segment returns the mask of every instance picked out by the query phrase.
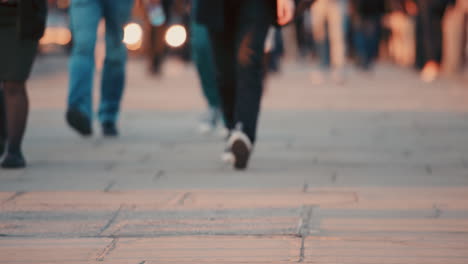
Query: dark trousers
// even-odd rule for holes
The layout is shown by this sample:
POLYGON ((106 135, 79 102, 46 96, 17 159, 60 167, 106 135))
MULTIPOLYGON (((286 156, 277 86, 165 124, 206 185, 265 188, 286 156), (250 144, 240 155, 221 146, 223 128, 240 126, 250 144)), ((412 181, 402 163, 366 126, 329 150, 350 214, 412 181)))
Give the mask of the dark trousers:
POLYGON ((430 61, 434 61, 440 63, 442 58, 442 20, 446 6, 442 5, 443 0, 419 0, 418 2, 419 15, 417 16, 416 35, 417 40, 416 47, 416 64, 417 68, 423 68, 426 63, 430 61))
POLYGON ((255 140, 263 86, 262 75, 262 65, 264 53, 264 44, 269 27, 273 19, 267 1, 238 0, 234 1, 226 1, 224 6, 225 10, 219 10, 224 13, 224 30, 218 31, 210 29, 210 33, 217 71, 217 78, 220 94, 223 113, 227 128, 231 130, 240 125, 243 132, 254 142, 255 140))
POLYGON ((369 69, 374 61, 378 57, 379 47, 381 36, 381 16, 376 15, 363 18, 358 22, 353 24, 353 39, 354 47, 358 61, 358 66, 359 66, 365 69, 369 69))

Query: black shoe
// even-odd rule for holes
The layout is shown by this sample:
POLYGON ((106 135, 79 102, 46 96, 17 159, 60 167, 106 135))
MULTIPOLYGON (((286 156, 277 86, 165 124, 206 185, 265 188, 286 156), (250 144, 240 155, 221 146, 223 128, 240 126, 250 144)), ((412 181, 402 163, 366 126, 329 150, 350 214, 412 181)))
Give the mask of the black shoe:
POLYGON ((70 127, 77 131, 80 135, 85 136, 90 136, 92 135, 92 131, 91 120, 85 114, 80 111, 76 109, 69 109, 66 114, 66 120, 70 127))
POLYGON ((239 131, 234 131, 231 136, 229 140, 229 144, 228 144, 231 148, 232 153, 234 157, 234 168, 238 170, 245 170, 247 167, 251 152, 252 148, 252 144, 250 140, 243 132, 239 131))
POLYGON ((7 153, 3 161, 2 162, 1 167, 5 169, 21 169, 26 167, 26 162, 21 152, 16 152, 18 153, 7 153))
POLYGON ((104 122, 102 125, 102 126, 103 135, 106 137, 117 137, 119 134, 115 123, 113 122, 104 122))

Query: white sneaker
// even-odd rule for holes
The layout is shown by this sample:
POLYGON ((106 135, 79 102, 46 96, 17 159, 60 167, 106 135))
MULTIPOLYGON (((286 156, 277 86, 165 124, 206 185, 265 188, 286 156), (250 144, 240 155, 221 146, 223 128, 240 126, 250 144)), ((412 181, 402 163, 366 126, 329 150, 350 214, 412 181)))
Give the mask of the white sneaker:
POLYGON ((230 164, 234 164, 235 160, 235 158, 231 148, 230 147, 226 147, 224 151, 221 155, 221 160, 225 163, 230 164))
POLYGON ((234 156, 233 164, 234 168, 238 170, 243 170, 247 168, 248 163, 253 146, 250 140, 245 133, 239 130, 235 130, 232 134, 228 141, 228 147, 230 147, 233 158, 234 156))

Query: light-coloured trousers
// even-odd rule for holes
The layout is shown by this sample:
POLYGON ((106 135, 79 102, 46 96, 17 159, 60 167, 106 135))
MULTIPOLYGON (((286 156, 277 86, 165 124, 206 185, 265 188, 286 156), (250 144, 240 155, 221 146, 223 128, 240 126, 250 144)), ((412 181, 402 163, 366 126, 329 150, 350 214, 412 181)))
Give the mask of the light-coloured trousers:
POLYGON ((314 39, 319 45, 325 45, 327 36, 329 40, 331 65, 336 68, 344 67, 346 55, 346 24, 348 5, 348 0, 317 0, 311 7, 311 20, 314 39))

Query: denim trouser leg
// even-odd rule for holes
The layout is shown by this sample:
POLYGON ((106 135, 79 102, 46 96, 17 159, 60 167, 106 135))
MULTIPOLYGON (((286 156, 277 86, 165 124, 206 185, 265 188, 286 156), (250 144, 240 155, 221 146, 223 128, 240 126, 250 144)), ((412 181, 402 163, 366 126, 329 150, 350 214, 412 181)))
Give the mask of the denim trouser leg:
POLYGON ((133 4, 133 0, 103 0, 103 13, 106 23, 106 54, 102 76, 100 105, 99 110, 99 118, 101 123, 108 122, 114 122, 117 120, 125 84, 125 69, 127 58, 127 51, 125 46, 122 41, 123 37, 123 27, 129 20, 133 4))
POLYGON ((69 73, 70 77, 69 86, 68 109, 73 108, 81 111, 91 119, 93 115, 92 104, 92 97, 93 75, 95 66, 94 55, 97 27, 102 15, 102 7, 99 0, 75 0, 71 2, 70 15, 71 30, 73 34, 73 49, 69 64, 69 73))
POLYGON ((216 71, 215 64, 208 31, 206 27, 197 23, 193 20, 191 26, 192 34, 191 38, 192 44, 192 57, 198 72, 202 87, 203 93, 207 101, 210 108, 220 108, 220 102, 217 84, 216 79, 216 71))

